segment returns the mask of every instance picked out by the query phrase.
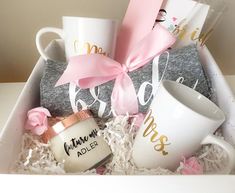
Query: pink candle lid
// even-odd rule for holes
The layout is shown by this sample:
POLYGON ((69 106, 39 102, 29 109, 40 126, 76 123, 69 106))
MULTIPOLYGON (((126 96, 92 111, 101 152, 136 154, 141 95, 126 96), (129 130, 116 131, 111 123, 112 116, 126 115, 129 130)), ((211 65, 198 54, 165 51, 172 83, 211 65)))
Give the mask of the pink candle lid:
POLYGON ((68 128, 77 123, 85 120, 89 118, 93 117, 90 111, 88 110, 84 110, 80 111, 67 117, 60 121, 55 123, 53 126, 49 127, 45 133, 43 135, 43 141, 46 143, 51 139, 67 129, 68 128))

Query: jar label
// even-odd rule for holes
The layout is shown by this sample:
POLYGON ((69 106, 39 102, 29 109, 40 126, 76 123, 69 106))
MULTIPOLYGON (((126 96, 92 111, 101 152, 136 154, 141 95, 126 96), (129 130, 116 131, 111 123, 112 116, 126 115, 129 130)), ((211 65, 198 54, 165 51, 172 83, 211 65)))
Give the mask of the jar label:
MULTIPOLYGON (((73 138, 68 142, 64 142, 64 149, 67 155, 70 156, 70 151, 77 148, 90 140, 96 138, 98 136, 98 132, 97 129, 93 129, 90 134, 86 136, 83 136, 76 138, 75 137, 73 138)), ((97 141, 94 141, 90 143, 88 147, 85 147, 83 148, 77 153, 78 157, 90 151, 95 148, 98 144, 97 141)))
POLYGON ((96 147, 97 145, 98 147, 98 145, 97 141, 92 141, 94 142, 90 143, 88 147, 85 147, 81 149, 81 150, 77 152, 78 157, 81 156, 86 153, 90 151, 96 147))

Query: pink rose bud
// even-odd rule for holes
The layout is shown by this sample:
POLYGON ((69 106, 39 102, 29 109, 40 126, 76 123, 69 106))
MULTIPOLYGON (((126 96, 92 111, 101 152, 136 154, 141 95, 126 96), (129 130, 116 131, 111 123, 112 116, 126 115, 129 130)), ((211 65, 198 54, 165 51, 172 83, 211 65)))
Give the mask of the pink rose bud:
POLYGON ((100 175, 104 175, 106 168, 103 166, 99 166, 101 167, 96 168, 96 173, 100 175))
POLYGON ((27 119, 25 124, 25 128, 26 130, 30 130, 33 133, 37 135, 41 135, 47 130, 48 126, 48 124, 47 117, 51 117, 51 116, 50 112, 46 109, 42 107, 37 107, 39 108, 35 108, 29 111, 28 111, 27 115, 27 119))
POLYGON ((180 171, 181 174, 186 175, 198 175, 203 174, 203 167, 195 157, 190 157, 192 158, 186 159, 184 158, 182 165, 182 169, 180 171))

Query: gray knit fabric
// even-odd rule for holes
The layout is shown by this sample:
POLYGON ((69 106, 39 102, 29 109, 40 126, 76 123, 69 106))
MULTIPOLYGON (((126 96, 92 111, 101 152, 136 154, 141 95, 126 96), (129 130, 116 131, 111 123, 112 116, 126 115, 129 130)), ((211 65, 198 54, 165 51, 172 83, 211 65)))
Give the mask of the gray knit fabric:
MULTIPOLYGON (((43 75, 40 86, 41 105, 49 110, 53 116, 65 116, 69 115, 73 113, 69 96, 69 84, 64 85, 56 87, 54 87, 56 83, 66 68, 67 64, 56 61, 48 60, 46 63, 46 68, 43 75)), ((99 92, 98 98, 106 104, 106 109, 102 116, 104 118, 108 118, 113 116, 110 114, 111 108, 111 101, 110 97, 113 89, 114 84, 114 80, 112 80, 95 88, 97 94, 99 92)), ((143 67, 134 71, 129 73, 129 75, 133 82, 136 91, 138 91, 143 82, 147 82, 152 83, 152 64, 150 63, 143 67)), ((83 101, 87 104, 91 104, 95 101, 91 94, 89 89, 83 89, 79 91, 80 88, 77 87, 76 91, 77 91, 76 97, 77 105, 77 109, 80 110, 82 109, 81 103, 77 102, 80 100, 83 101)), ((139 111, 143 113, 147 111, 150 104, 152 100, 152 87, 147 85, 144 96, 145 100, 150 99, 146 105, 141 105, 139 102, 139 111)), ((98 111, 100 107, 100 102, 96 101, 89 109, 92 111, 94 115, 98 116, 98 111)), ((128 89, 125 93, 128 94, 128 89)))
POLYGON ((65 85, 59 87, 55 87, 55 85, 58 80, 63 73, 67 66, 67 64, 49 60, 46 63, 46 67, 43 74, 40 84, 40 100, 41 106, 42 106, 48 109, 52 115, 53 116, 66 116, 72 114, 72 110, 71 105, 69 98, 69 91, 68 93, 69 88, 69 84, 65 84, 65 85))
POLYGON ((212 92, 212 90, 209 78, 208 78, 203 69, 203 66, 201 65, 199 55, 197 50, 196 45, 192 44, 192 45, 182 48, 183 49, 173 50, 169 51, 169 62, 167 66, 166 67, 168 54, 166 53, 162 54, 159 60, 158 66, 159 76, 159 80, 161 79, 162 75, 164 75, 163 79, 171 80, 175 81, 177 80, 181 80, 181 83, 195 89, 197 91, 202 94, 208 98, 211 98, 212 92), (163 73, 166 68, 166 70, 164 74, 163 73))
MULTIPOLYGON (((95 116, 97 116, 100 109, 100 101, 106 105, 105 110, 101 117, 106 118, 112 117, 111 108, 111 97, 110 99, 114 84, 114 80, 110 81, 95 88, 95 93, 99 100, 95 100, 91 93, 90 89, 82 89, 75 87, 74 93, 76 94, 75 101, 71 102, 76 105, 76 110, 71 107, 70 95, 69 92, 70 85, 68 84, 57 87, 54 87, 56 83, 66 68, 67 64, 55 61, 48 60, 46 63, 46 68, 43 75, 40 86, 41 94, 41 105, 49 110, 53 116, 66 116, 82 109, 82 102, 86 103, 95 116)), ((196 89, 206 96, 210 96, 210 90, 207 82, 208 82, 198 58, 198 53, 194 45, 180 50, 170 51, 169 64, 168 62, 167 70, 164 76, 164 79, 177 80, 181 75, 186 80, 182 83, 192 87, 197 79, 199 81, 196 89)), ((142 101, 146 101, 146 104, 140 103, 140 99, 138 97, 139 107, 139 112, 146 113, 152 100, 152 72, 153 64, 149 63, 143 67, 132 72, 128 73, 133 82, 137 94, 139 90, 147 81, 144 95, 142 95, 142 101)), ((161 77, 166 64, 167 54, 162 54, 159 59, 159 72, 158 77, 161 77)), ((128 96, 128 89, 126 93, 128 96)))

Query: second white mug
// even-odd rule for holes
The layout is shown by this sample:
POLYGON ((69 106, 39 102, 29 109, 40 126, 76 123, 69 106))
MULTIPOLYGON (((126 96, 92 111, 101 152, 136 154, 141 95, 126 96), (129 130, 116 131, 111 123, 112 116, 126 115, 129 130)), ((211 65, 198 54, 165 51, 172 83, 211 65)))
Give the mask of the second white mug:
POLYGON ((95 18, 77 17, 63 16, 63 29, 51 27, 46 27, 39 30, 36 36, 36 45, 38 50, 41 55, 46 61, 49 57, 44 50, 42 46, 41 39, 43 34, 51 32, 58 34, 64 41, 65 45, 65 49, 66 59, 68 60, 70 57, 83 54, 87 54, 94 53, 103 54, 112 58, 113 58, 115 53, 116 41, 118 29, 118 21, 116 20, 95 18))
POLYGON ((138 167, 153 168, 161 167, 170 169, 171 170, 175 170, 179 164, 182 157, 189 157, 199 149, 203 145, 210 144, 214 144, 218 145, 228 153, 228 163, 226 169, 220 173, 230 173, 234 167, 235 161, 235 151, 233 147, 225 141, 220 139, 213 135, 217 128, 224 122, 225 118, 224 114, 217 106, 204 96, 192 89, 179 83, 171 81, 164 80, 161 85, 152 103, 149 111, 141 127, 136 136, 133 148, 133 158, 135 163, 138 167))

